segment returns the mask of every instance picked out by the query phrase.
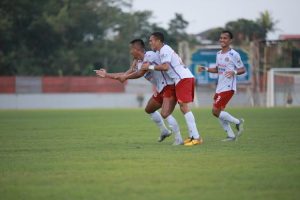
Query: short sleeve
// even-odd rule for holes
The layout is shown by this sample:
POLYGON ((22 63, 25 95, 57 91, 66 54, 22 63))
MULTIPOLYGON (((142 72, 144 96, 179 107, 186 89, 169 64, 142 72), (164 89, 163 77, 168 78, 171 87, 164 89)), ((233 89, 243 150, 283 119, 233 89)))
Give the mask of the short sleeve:
POLYGON ((172 56, 173 52, 171 49, 167 48, 165 48, 163 47, 160 51, 160 56, 161 62, 162 64, 166 63, 170 63, 171 61, 172 56))
POLYGON ((233 62, 236 68, 240 68, 244 67, 244 65, 241 59, 239 54, 235 54, 233 57, 233 62))

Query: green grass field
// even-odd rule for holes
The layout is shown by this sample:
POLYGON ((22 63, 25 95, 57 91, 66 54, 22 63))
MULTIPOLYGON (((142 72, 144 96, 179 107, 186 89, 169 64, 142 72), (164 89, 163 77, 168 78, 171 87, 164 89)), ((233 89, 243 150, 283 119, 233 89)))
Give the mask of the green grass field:
MULTIPOLYGON (((204 145, 194 147, 172 146, 173 136, 162 143, 156 142, 159 133, 158 129, 141 109, 126 110, 122 109, 106 110, 76 110, 0 111, 0 199, 6 200, 13 199, 47 200, 60 199, 87 199, 115 200, 150 199, 156 200, 177 199, 226 199, 231 200, 252 199, 300 199, 300 108, 288 108, 266 109, 259 108, 235 109, 228 109, 233 115, 245 117, 245 134, 236 142, 225 143, 220 141, 225 135, 218 122, 210 113, 210 109, 193 109, 200 130, 204 139, 204 145)), ((179 121, 183 137, 187 136, 186 128, 183 117, 177 109, 174 115, 179 121)))

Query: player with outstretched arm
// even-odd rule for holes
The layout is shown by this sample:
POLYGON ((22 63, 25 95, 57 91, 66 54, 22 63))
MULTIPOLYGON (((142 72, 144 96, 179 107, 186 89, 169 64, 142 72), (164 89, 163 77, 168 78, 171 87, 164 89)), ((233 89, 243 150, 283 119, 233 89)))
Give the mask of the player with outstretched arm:
POLYGON ((240 57, 239 53, 230 47, 233 38, 233 34, 229 31, 226 30, 221 33, 219 40, 221 49, 217 54, 216 59, 216 67, 201 67, 202 70, 206 70, 210 73, 218 73, 218 81, 215 95, 214 96, 214 101, 212 110, 212 114, 219 119, 221 125, 227 134, 227 138, 221 141, 233 141, 242 134, 243 128, 244 119, 238 119, 233 116, 224 110, 227 104, 230 100, 234 94, 236 90, 236 76, 243 74, 247 71, 246 70, 240 57), (237 131, 236 136, 231 128, 230 123, 235 124, 237 131))
POLYGON ((151 117, 151 118, 161 130, 161 134, 158 141, 160 142, 171 135, 171 133, 166 127, 163 118, 166 119, 171 129, 175 136, 175 140, 173 145, 179 145, 183 144, 183 141, 180 132, 179 126, 175 118, 171 115, 177 103, 177 99, 176 99, 174 82, 163 72, 154 72, 146 70, 141 70, 141 67, 144 62, 156 63, 157 64, 160 62, 159 55, 152 51, 145 51, 145 45, 142 39, 136 39, 130 42, 130 53, 134 59, 134 63, 132 64, 131 71, 127 71, 126 73, 108 73, 103 69, 96 71, 98 76, 103 77, 117 79, 123 82, 128 79, 136 79, 144 76, 147 80, 151 82, 155 87, 156 91, 153 95, 149 100, 145 109, 146 113, 148 113, 151 117), (161 114, 157 110, 161 108, 161 114))

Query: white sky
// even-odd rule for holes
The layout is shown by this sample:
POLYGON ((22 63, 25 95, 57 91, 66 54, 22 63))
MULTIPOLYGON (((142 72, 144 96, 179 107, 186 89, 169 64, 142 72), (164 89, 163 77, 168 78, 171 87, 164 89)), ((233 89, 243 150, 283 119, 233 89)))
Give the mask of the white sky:
POLYGON ((276 27, 280 29, 274 33, 269 35, 267 39, 278 39, 279 34, 300 34, 300 0, 232 0, 228 1, 224 0, 133 0, 133 10, 149 10, 153 12, 153 17, 151 21, 159 24, 166 28, 168 27, 168 22, 175 17, 175 13, 179 13, 183 15, 184 19, 188 21, 189 25, 187 29, 187 33, 199 33, 208 29, 218 27, 224 27, 227 22, 236 20, 240 18, 255 20, 259 17, 260 12, 268 10, 273 18, 274 19, 279 21, 276 27))

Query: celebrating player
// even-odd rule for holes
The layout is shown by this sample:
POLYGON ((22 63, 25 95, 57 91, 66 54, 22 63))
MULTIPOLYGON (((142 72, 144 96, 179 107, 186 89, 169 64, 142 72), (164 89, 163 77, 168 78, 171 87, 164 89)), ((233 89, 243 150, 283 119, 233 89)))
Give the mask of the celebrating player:
POLYGON ((231 43, 233 38, 233 34, 229 31, 223 31, 220 36, 219 43, 220 41, 221 49, 217 54, 216 61, 216 67, 201 67, 202 69, 207 71, 211 73, 218 73, 218 82, 214 99, 213 107, 212 112, 215 117, 219 118, 220 123, 223 128, 227 134, 227 138, 221 141, 232 141, 236 140, 236 137, 240 136, 243 130, 244 119, 238 119, 234 117, 230 114, 224 110, 228 102, 229 102, 236 90, 236 76, 245 73, 245 68, 238 52, 230 48, 231 43), (237 134, 236 136, 231 128, 230 123, 236 124, 237 134))
POLYGON ((171 135, 171 133, 166 127, 162 118, 166 119, 175 135, 175 140, 173 145, 178 145, 183 144, 183 141, 180 132, 179 126, 175 118, 171 115, 176 105, 177 101, 176 97, 175 92, 174 82, 163 72, 156 72, 145 70, 141 70, 141 65, 145 62, 155 63, 159 63, 160 61, 158 54, 152 51, 145 52, 145 45, 142 39, 137 39, 130 42, 130 52, 133 57, 135 61, 132 66, 130 70, 125 73, 108 73, 104 70, 99 70, 96 72, 98 76, 117 79, 123 82, 127 79, 134 79, 139 78, 143 76, 152 83, 155 87, 157 91, 149 100, 145 109, 146 113, 150 115, 152 120, 157 124, 161 131, 161 134, 158 141, 161 142, 167 137, 171 135), (157 110, 161 108, 161 115, 157 110))
POLYGON ((192 74, 188 68, 183 64, 181 58, 176 54, 172 48, 164 43, 164 35, 159 32, 155 32, 151 34, 149 41, 152 50, 159 52, 160 60, 162 64, 151 63, 147 63, 143 64, 142 69, 156 71, 165 71, 169 76, 175 83, 176 96, 181 110, 184 115, 187 125, 189 132, 189 136, 184 142, 184 146, 191 146, 198 145, 204 143, 198 132, 194 116, 189 107, 189 103, 193 102, 194 96, 194 78, 192 74))

